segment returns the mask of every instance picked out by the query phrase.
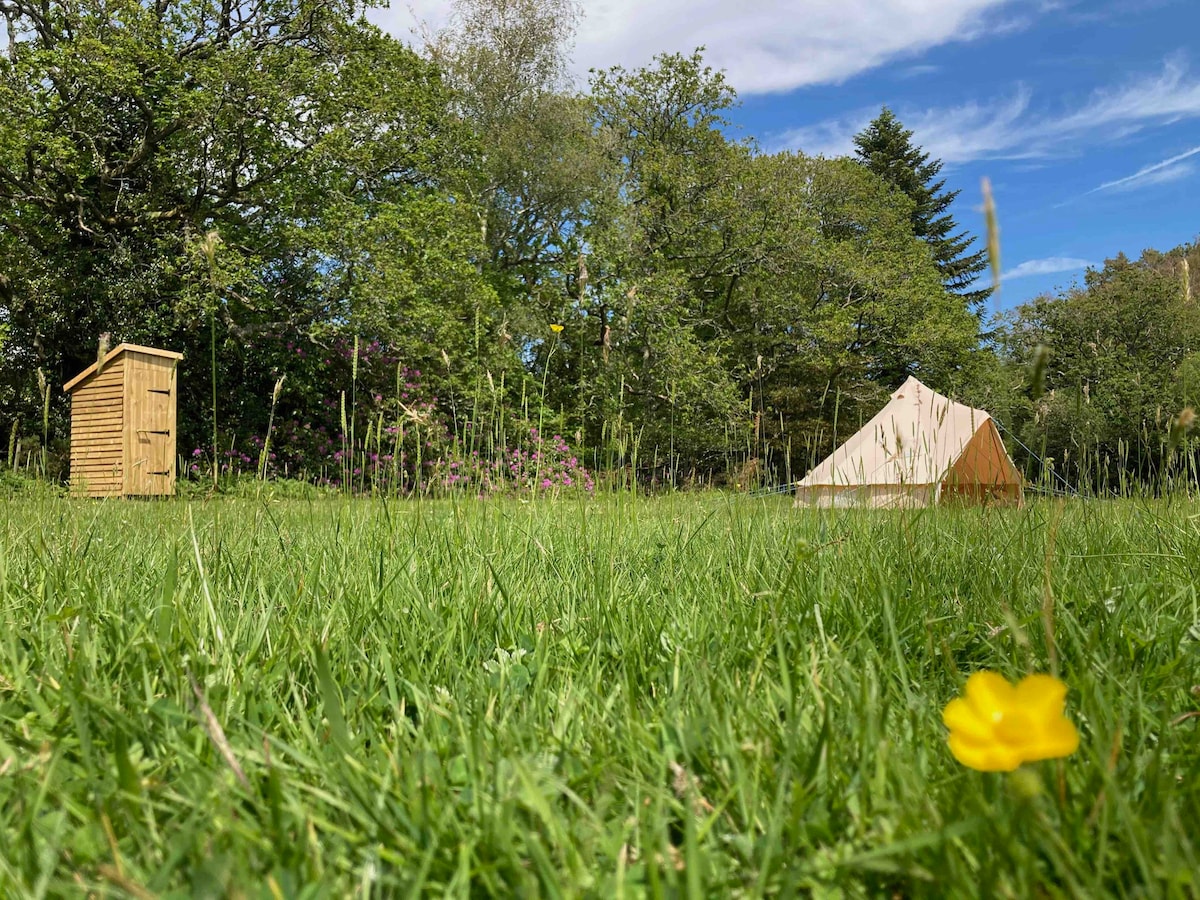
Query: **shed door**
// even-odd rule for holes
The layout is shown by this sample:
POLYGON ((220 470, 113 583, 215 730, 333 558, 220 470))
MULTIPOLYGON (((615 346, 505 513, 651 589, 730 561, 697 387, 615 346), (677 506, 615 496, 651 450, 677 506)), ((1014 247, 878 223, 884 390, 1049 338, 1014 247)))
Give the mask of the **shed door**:
POLYGON ((129 390, 130 405, 129 464, 126 492, 133 495, 161 495, 174 493, 175 469, 175 384, 173 360, 139 359, 138 365, 131 367, 129 390))

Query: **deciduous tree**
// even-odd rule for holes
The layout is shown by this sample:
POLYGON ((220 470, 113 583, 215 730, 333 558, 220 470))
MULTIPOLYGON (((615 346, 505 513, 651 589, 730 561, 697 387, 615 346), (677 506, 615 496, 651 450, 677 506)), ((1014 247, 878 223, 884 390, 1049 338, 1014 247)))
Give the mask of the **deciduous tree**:
POLYGON ((208 330, 197 327, 212 314, 231 370, 226 386, 269 393, 273 377, 250 350, 268 332, 318 340, 331 329, 367 329, 386 338, 410 333, 413 326, 436 336, 425 349, 435 354, 452 321, 459 332, 470 328, 470 314, 489 294, 472 267, 477 247, 469 217, 449 189, 472 162, 472 141, 452 114, 450 95, 434 65, 362 20, 355 0, 103 0, 75 2, 0 0, 10 39, 0 62, 0 104, 7 118, 0 136, 0 251, 8 281, 0 297, 0 318, 11 331, 2 373, 8 383, 28 381, 36 364, 62 380, 94 358, 97 334, 186 350, 183 419, 204 407, 208 330), (207 258, 197 247, 211 231, 220 235, 219 252, 207 258))

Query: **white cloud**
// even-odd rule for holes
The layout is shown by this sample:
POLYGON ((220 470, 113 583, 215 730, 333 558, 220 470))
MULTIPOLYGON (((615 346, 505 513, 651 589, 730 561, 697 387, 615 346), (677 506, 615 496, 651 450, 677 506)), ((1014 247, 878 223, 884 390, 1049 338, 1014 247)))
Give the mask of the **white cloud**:
POLYGON ((1080 271, 1089 267, 1094 267, 1094 263, 1082 259, 1066 257, 1050 257, 1046 258, 1030 260, 1023 262, 1001 276, 1001 281, 1031 276, 1080 271))
POLYGON ((1104 183, 1088 192, 1089 194, 1107 190, 1130 190, 1138 187, 1175 181, 1190 175, 1194 169, 1193 165, 1184 161, 1200 153, 1200 145, 1186 151, 1154 164, 1144 167, 1131 175, 1104 183))
MULTIPOLYGON (((1121 85, 1096 92, 1075 108, 1057 112, 1034 109, 1032 90, 1020 84, 1011 96, 985 103, 974 101, 951 107, 920 109, 896 109, 897 115, 914 133, 914 140, 937 158, 951 164, 983 159, 1031 159, 1074 155, 1083 143, 1112 142, 1152 126, 1200 116, 1200 80, 1190 74, 1181 57, 1168 58, 1158 74, 1137 77, 1121 85)), ((846 116, 787 131, 765 142, 773 149, 799 149, 807 153, 831 155, 850 152, 852 136, 879 112, 876 106, 846 116)))
MULTIPOLYGON (((896 110, 903 124, 914 131, 914 140, 935 157, 949 163, 961 162, 995 155, 999 153, 1016 155, 1012 137, 1029 107, 1032 92, 1022 86, 1011 98, 991 106, 970 102, 955 107, 917 111, 896 110)), ((846 116, 791 130, 767 141, 770 150, 799 149, 810 155, 836 156, 850 153, 853 149, 852 138, 880 112, 877 106, 858 110, 846 116)))
POLYGON ((937 65, 925 64, 916 64, 908 66, 897 72, 895 78, 903 80, 912 79, 934 74, 940 71, 941 67, 937 65))
POLYGON ((1090 102, 1075 113, 1057 120, 1053 125, 1077 132, 1115 125, 1137 130, 1146 121, 1163 121, 1200 115, 1200 80, 1190 77, 1183 57, 1177 55, 1167 59, 1160 74, 1136 79, 1123 86, 1095 94, 1090 102))
MULTIPOLYGON (((832 157, 852 154, 854 147, 851 139, 879 113, 879 108, 874 106, 859 109, 836 118, 829 119, 813 124, 790 129, 780 134, 766 137, 764 148, 770 152, 789 150, 801 151, 810 156, 821 156, 832 157)), ((928 140, 922 133, 920 140, 924 143, 928 140)))
POLYGON ((1170 183, 1186 179, 1196 172, 1196 164, 1189 162, 1174 165, 1144 176, 1136 182, 1127 182, 1114 189, 1121 191, 1127 191, 1146 186, 1170 183))
MULTIPOLYGON (((896 59, 907 58, 940 44, 976 39, 1002 25, 997 16, 1030 0, 804 0, 758 0, 747 5, 715 0, 588 0, 578 34, 574 56, 574 71, 581 76, 589 69, 621 65, 632 68, 649 63, 654 55, 664 52, 688 53, 703 44, 707 63, 725 71, 731 85, 742 94, 784 91, 805 85, 838 82, 896 59)), ((447 23, 453 6, 444 0, 413 0, 371 13, 371 19, 398 37, 420 39, 420 20, 433 30, 447 23)))

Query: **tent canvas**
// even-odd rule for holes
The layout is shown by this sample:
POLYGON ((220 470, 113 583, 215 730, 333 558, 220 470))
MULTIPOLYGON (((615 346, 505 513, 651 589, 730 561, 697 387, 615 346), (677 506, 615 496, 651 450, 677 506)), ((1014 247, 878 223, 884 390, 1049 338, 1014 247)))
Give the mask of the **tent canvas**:
POLYGON ((1022 502, 1023 480, 1006 450, 993 419, 985 412, 956 402, 928 388, 913 376, 891 395, 889 403, 861 429, 797 483, 796 506, 926 506, 950 499, 984 502, 1022 502))

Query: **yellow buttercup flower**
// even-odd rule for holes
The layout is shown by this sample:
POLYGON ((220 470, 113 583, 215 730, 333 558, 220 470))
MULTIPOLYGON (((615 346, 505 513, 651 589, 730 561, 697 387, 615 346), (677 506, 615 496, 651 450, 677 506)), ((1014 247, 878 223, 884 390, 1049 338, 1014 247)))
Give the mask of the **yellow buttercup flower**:
POLYGON ((560 333, 564 330, 564 326, 560 324, 551 324, 549 327, 552 332, 556 334, 560 333))
POLYGON ((950 730, 948 742, 952 755, 963 765, 982 771, 1015 771, 1022 763, 1068 756, 1078 748, 1079 736, 1073 723, 1063 714, 1067 685, 1051 675, 1036 674, 1025 677, 1015 686, 996 672, 980 671, 971 675, 966 682, 963 697, 952 700, 943 711, 943 722, 950 730))

